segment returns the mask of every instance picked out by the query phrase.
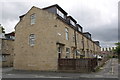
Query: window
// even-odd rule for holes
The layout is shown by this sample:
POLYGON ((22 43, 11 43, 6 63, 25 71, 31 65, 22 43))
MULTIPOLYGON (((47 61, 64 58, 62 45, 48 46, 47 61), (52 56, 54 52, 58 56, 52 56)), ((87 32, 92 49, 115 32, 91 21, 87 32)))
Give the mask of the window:
POLYGON ((59 46, 58 49, 58 58, 61 58, 62 51, 62 47, 59 46))
POLYGON ((75 21, 74 23, 71 19, 70 22, 73 26, 76 26, 75 21))
POLYGON ((73 35, 73 42, 75 42, 75 35, 73 35))
POLYGON ((34 34, 30 34, 29 38, 29 42, 30 46, 34 46, 35 44, 35 35, 34 34))
POLYGON ((2 55, 2 60, 3 62, 7 61, 7 56, 6 55, 2 55))
POLYGON ((81 28, 79 27, 78 26, 78 31, 82 32, 81 28))
POLYGON ((34 14, 36 13, 32 14, 30 18, 31 20, 31 25, 34 24, 35 24, 35 22, 36 14, 34 14))
POLYGON ((0 42, 0 51, 2 48, 2 46, 0 42))
POLYGON ((64 18, 64 14, 62 12, 57 9, 57 14, 63 18, 64 18))
POLYGON ((76 50, 76 55, 79 56, 80 55, 80 51, 78 50, 76 50))
POLYGON ((70 58, 70 48, 66 48, 66 58, 70 58))
POLYGON ((58 47, 58 53, 61 53, 62 51, 61 47, 58 47))
POLYGON ((66 40, 69 40, 69 35, 68 28, 65 28, 66 40))

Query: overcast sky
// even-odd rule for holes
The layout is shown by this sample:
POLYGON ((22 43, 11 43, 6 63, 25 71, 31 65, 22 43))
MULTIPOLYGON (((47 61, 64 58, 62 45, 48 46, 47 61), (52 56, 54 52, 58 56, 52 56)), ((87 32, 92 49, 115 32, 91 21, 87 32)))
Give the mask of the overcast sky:
POLYGON ((75 19, 76 19, 79 24, 83 27, 85 33, 87 31, 91 33, 92 35, 93 40, 99 40, 101 45, 101 47, 105 47, 114 46, 114 43, 118 41, 118 1, 120 0, 25 0, 0 0, 0 25, 1 23, 3 27, 4 26, 6 33, 8 33, 14 31, 14 28, 16 24, 17 24, 19 20, 19 16, 24 14, 33 6, 35 6, 41 8, 46 7, 51 5, 56 4, 60 5, 65 11, 75 19))

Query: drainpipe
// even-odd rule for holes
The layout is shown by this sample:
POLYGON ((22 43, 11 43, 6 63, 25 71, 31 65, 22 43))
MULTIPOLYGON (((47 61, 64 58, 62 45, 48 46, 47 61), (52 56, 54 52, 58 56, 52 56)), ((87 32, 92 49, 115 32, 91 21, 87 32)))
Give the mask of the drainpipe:
MULTIPOLYGON (((77 36, 76 38, 77 34, 75 29, 74 31, 75 41, 75 49, 77 49, 77 36)), ((74 53, 74 57, 75 59, 75 55, 74 53)), ((76 52, 75 51, 75 53, 76 53, 76 52)), ((77 56, 76 57, 77 59, 77 56)))
POLYGON ((82 50, 85 55, 84 48, 84 39, 82 34, 82 42, 83 50, 82 50))

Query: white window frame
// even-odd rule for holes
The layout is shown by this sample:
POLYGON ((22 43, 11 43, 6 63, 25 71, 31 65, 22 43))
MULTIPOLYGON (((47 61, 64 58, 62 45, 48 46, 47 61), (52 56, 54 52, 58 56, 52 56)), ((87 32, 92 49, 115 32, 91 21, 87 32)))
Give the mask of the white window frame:
POLYGON ((3 62, 7 61, 7 55, 2 55, 2 60, 3 62))
POLYGON ((69 40, 69 32, 68 28, 65 28, 66 40, 69 40))
POLYGON ((78 31, 82 32, 81 28, 79 27, 78 26, 78 31))
POLYGON ((36 14, 35 13, 30 16, 30 20, 31 22, 30 21, 31 25, 35 24, 36 18, 36 14))
POLYGON ((59 46, 57 51, 59 55, 60 54, 62 53, 62 47, 59 46))
POLYGON ((65 18, 64 14, 59 10, 57 8, 57 14, 63 18, 65 18))
POLYGON ((76 50, 76 54, 77 56, 80 55, 80 51, 78 50, 76 50))
POLYGON ((66 48, 66 58, 70 58, 70 48, 66 48))
POLYGON ((35 44, 35 34, 30 34, 29 37, 29 44, 30 46, 34 46, 35 44))
POLYGON ((75 21, 74 23, 70 18, 70 23, 74 26, 76 27, 75 21))

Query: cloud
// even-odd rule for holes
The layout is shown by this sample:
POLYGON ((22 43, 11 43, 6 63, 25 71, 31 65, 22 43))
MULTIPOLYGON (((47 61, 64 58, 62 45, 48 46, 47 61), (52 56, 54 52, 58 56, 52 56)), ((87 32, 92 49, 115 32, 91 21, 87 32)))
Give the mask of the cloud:
POLYGON ((41 8, 49 6, 49 5, 58 4, 67 12, 68 12, 69 15, 73 16, 77 21, 84 29, 84 31, 89 31, 91 33, 94 40, 100 40, 101 44, 105 46, 106 42, 107 43, 111 45, 112 45, 112 42, 114 42, 118 40, 118 28, 117 21, 118 23, 117 17, 118 19, 118 14, 117 9, 118 11, 117 5, 119 0, 69 0, 71 1, 65 0, 35 0, 37 1, 30 0, 24 1, 26 0, 15 1, 17 0, 13 0, 7 1, 9 0, 2 0, 4 1, 0 2, 1 7, 0 8, 0 22, 5 28, 7 33, 13 31, 15 26, 19 20, 19 16, 24 14, 33 6, 35 6, 41 8))
POLYGON ((6 20, 18 20, 20 15, 21 13, 21 15, 25 13, 27 9, 27 7, 26 3, 20 2, 21 3, 15 2, 7 2, 3 3, 3 4, 2 8, 3 6, 2 13, 3 23, 5 21, 6 23, 6 20))
POLYGON ((118 1, 116 0, 109 0, 111 1, 106 0, 102 1, 104 0, 99 0, 100 1, 96 2, 97 0, 92 0, 92 3, 91 0, 90 1, 89 3, 89 1, 86 3, 83 1, 81 5, 82 6, 76 7, 78 6, 71 7, 71 9, 69 9, 69 12, 71 12, 71 15, 74 15, 74 18, 77 19, 78 23, 84 28, 84 31, 87 31, 91 33, 93 38, 93 40, 98 40, 102 43, 101 44, 105 46, 108 42, 109 46, 114 46, 114 43, 118 41, 118 9, 117 4, 118 6, 118 1), (107 3, 106 1, 108 1, 107 3))

